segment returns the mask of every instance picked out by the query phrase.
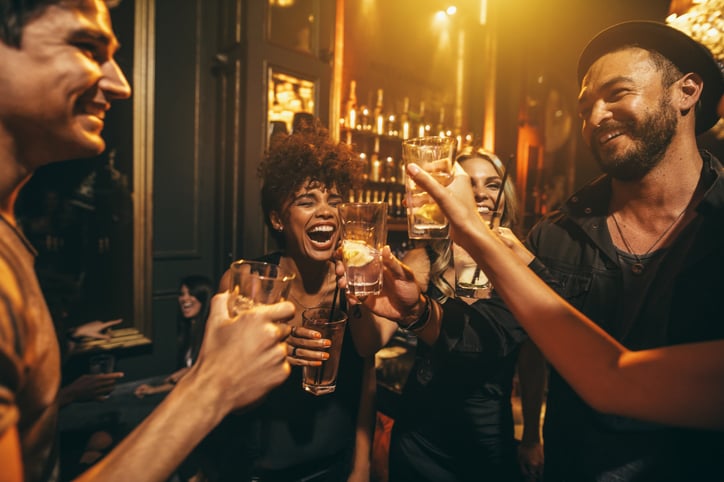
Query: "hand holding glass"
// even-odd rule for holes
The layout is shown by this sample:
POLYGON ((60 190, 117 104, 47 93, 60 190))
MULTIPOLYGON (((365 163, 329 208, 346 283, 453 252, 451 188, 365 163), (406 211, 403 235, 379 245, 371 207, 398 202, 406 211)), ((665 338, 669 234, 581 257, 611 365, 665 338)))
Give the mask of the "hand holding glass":
POLYGON ((251 308, 255 305, 260 305, 272 304, 286 300, 290 290, 292 281, 295 277, 294 273, 288 272, 275 264, 256 261, 242 260, 237 260, 230 265, 230 282, 228 306, 229 316, 234 319, 242 311, 251 308))
POLYGON ((303 389, 315 395, 321 395, 334 392, 336 387, 338 371, 347 318, 346 314, 338 309, 332 313, 330 307, 306 308, 302 314, 303 327, 320 332, 322 338, 331 340, 331 345, 327 350, 329 358, 321 362, 321 366, 303 366, 303 389))
MULTIPOLYGON (((424 137, 410 140, 403 142, 403 159, 405 163, 414 163, 427 172, 441 184, 447 186, 453 180, 452 171, 456 142, 456 138, 424 137)), ((424 239, 447 238, 449 229, 448 221, 434 200, 423 190, 418 187, 412 179, 406 176, 406 196, 408 227, 408 236, 412 239, 424 239)))
POLYGON ((371 294, 379 294, 382 286, 382 267, 381 250, 387 239, 387 204, 383 202, 374 203, 344 203, 339 206, 340 223, 342 230, 342 250, 348 289, 350 293, 361 299, 371 294))

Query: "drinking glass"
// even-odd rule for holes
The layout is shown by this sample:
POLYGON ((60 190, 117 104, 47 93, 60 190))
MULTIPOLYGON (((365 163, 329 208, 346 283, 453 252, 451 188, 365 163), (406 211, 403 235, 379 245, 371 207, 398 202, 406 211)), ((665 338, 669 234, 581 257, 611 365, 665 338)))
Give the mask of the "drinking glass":
POLYGON ((361 299, 371 294, 379 294, 382 286, 382 267, 381 250, 387 239, 387 204, 383 202, 371 203, 344 203, 339 206, 339 212, 342 235, 342 250, 348 289, 350 293, 361 299))
POLYGON ((321 366, 303 366, 303 390, 318 396, 334 392, 336 388, 338 370, 347 319, 347 314, 337 309, 333 311, 331 307, 316 307, 305 309, 302 313, 303 326, 319 332, 323 338, 331 340, 331 346, 325 349, 329 355, 329 359, 321 361, 321 366))
POLYGON ((455 272, 455 294, 459 296, 478 299, 489 298, 492 285, 485 274, 472 257, 461 247, 453 243, 453 261, 455 272))
POLYGON ((275 264, 257 261, 243 260, 232 262, 230 269, 231 280, 229 291, 228 309, 230 318, 238 316, 241 311, 251 308, 255 305, 273 304, 285 300, 289 293, 292 281, 295 277, 294 273, 289 272, 275 264))
MULTIPOLYGON (((453 179, 452 170, 456 145, 456 138, 428 137, 411 139, 402 143, 404 164, 414 163, 427 172, 443 185, 447 186, 453 179)), ((419 188, 409 176, 405 176, 408 231, 408 238, 413 239, 424 239, 447 238, 449 229, 448 221, 436 203, 426 192, 419 188)))

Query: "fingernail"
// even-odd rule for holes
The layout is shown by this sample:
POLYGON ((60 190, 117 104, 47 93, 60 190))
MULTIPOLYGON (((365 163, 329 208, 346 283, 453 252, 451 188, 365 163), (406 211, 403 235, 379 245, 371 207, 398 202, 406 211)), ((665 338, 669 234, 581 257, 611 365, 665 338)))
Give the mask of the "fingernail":
POLYGON ((420 169, 416 164, 412 163, 411 163, 407 165, 408 172, 413 175, 419 173, 420 169))
POLYGON ((327 340, 329 339, 323 341, 323 346, 326 347, 330 347, 331 345, 331 340, 327 340))
POLYGON ((329 359, 330 355, 327 353, 323 353, 322 358, 325 360, 329 359))

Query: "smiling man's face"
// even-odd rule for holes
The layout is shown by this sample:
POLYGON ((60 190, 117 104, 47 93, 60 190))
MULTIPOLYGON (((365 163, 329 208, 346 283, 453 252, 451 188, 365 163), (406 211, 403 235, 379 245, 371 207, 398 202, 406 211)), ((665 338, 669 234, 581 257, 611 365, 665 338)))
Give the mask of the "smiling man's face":
POLYGON ((670 88, 664 87, 661 73, 650 59, 650 54, 645 50, 637 48, 627 48, 603 55, 591 66, 583 80, 579 100, 579 115, 582 120, 582 135, 603 171, 621 180, 635 180, 641 178, 660 162, 676 132, 679 114, 671 103, 670 88))
POLYGON ((81 0, 49 6, 25 25, 19 48, 0 43, 0 64, 13 67, 0 69, 0 127, 11 136, 13 154, 31 168, 53 161, 91 156, 100 153, 106 146, 101 136, 105 115, 113 100, 130 97, 130 85, 113 58, 119 45, 112 29, 109 12, 103 0, 81 0))

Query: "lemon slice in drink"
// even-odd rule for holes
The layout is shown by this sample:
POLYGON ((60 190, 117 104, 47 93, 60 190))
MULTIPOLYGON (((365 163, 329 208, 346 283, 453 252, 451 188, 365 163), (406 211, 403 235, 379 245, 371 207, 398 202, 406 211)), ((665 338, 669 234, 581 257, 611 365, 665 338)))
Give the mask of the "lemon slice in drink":
POLYGON ((342 247, 344 264, 348 267, 358 267, 363 266, 369 263, 374 259, 373 250, 366 243, 359 241, 354 241, 344 240, 342 247))
POLYGON ((428 222, 441 224, 445 222, 444 216, 437 205, 433 203, 428 203, 416 209, 415 215, 423 219, 428 222))

